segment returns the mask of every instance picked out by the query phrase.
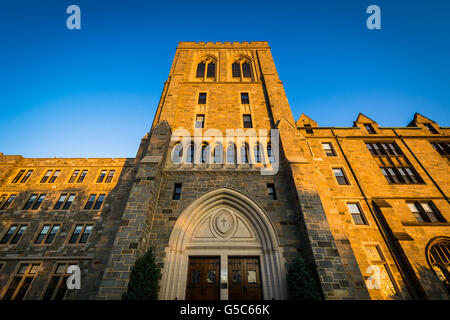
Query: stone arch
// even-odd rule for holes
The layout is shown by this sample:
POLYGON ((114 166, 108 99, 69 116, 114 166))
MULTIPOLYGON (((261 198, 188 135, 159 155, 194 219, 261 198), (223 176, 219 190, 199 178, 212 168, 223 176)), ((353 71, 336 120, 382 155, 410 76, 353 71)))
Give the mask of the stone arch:
MULTIPOLYGON (((286 299, 285 272, 285 266, 282 249, 280 245, 276 231, 267 213, 254 201, 240 192, 230 188, 221 188, 206 193, 187 207, 178 218, 172 231, 166 251, 162 273, 160 299, 184 299, 186 290, 187 268, 189 256, 225 254, 235 256, 258 256, 260 260, 262 290, 264 299, 286 299), (218 216, 223 215, 230 215, 231 221, 229 230, 218 230, 218 226, 214 224, 218 216)), ((227 298, 227 291, 221 292, 222 298, 227 298)))

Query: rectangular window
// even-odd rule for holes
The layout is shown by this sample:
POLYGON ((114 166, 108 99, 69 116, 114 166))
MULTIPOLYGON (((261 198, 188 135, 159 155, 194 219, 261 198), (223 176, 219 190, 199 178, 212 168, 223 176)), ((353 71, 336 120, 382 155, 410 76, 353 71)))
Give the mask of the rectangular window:
POLYGON ((375 289, 379 289, 385 296, 397 296, 397 289, 391 273, 380 247, 376 245, 371 246, 365 246, 366 255, 367 255, 370 265, 378 269, 371 272, 376 272, 379 276, 375 280, 376 282, 375 289))
POLYGON ((358 225, 366 225, 368 224, 366 219, 358 203, 348 203, 347 205, 350 213, 352 217, 355 224, 358 225))
POLYGON ((77 183, 82 183, 84 180, 87 174, 87 171, 89 170, 83 170, 81 173, 80 177, 78 178, 77 183))
POLYGON ((55 170, 53 174, 49 180, 48 183, 54 183, 59 175, 61 171, 59 170, 55 170))
POLYGON ((242 65, 242 69, 243 77, 247 78, 251 77, 251 71, 250 64, 245 62, 242 65))
POLYGON ((92 208, 93 205, 97 195, 95 194, 91 194, 89 197, 84 209, 88 210, 92 208))
POLYGON ((14 276, 6 292, 2 299, 5 300, 23 300, 28 291, 40 265, 41 264, 21 264, 18 270, 14 276))
POLYGON ((18 225, 11 225, 10 227, 0 242, 2 244, 6 244, 14 234, 17 231, 18 225))
POLYGON ((425 123, 424 125, 428 130, 430 133, 434 134, 438 134, 439 132, 429 123, 425 123))
POLYGON ((180 200, 181 196, 181 194, 182 184, 180 183, 175 183, 173 195, 173 200, 180 200))
POLYGON ((23 208, 23 210, 25 210, 29 209, 32 204, 33 204, 37 197, 37 194, 32 194, 23 208))
POLYGON ((80 172, 80 170, 74 170, 74 171, 68 182, 69 183, 74 183, 80 172))
POLYGON ((69 241, 69 243, 86 243, 89 236, 92 232, 93 226, 92 224, 83 225, 79 224, 81 225, 76 225, 76 226, 73 232, 69 241))
POLYGON ((269 199, 273 200, 277 200, 277 198, 274 184, 270 183, 268 183, 267 186, 267 190, 269 197, 269 199))
POLYGON ((40 244, 44 241, 45 245, 46 244, 52 243, 53 239, 54 239, 60 227, 59 225, 52 225, 48 224, 50 225, 44 225, 35 241, 36 244, 40 244))
POLYGON ((40 182, 41 183, 45 183, 48 179, 53 171, 54 170, 47 170, 45 174, 42 178, 40 182))
POLYGON ((249 104, 249 94, 247 93, 241 93, 241 103, 244 104, 249 104))
POLYGON ((55 211, 56 210, 60 209, 62 205, 65 201, 67 197, 67 194, 61 194, 61 195, 54 207, 55 211))
POLYGON ((367 124, 369 123, 365 124, 364 125, 364 126, 369 134, 376 134, 376 132, 372 125, 373 124, 367 124))
POLYGON ((336 156, 336 154, 333 148, 331 143, 322 143, 323 148, 326 155, 326 156, 330 157, 331 156, 336 156))
POLYGON ((306 127, 305 132, 308 134, 314 134, 314 132, 311 126, 311 124, 304 124, 305 129, 306 127))
POLYGON ((2 194, 0 197, 0 209, 3 203, 7 197, 7 194, 2 194))
POLYGON ((241 74, 240 68, 240 64, 238 62, 234 62, 232 65, 232 77, 235 78, 240 78, 241 74))
POLYGON ((27 226, 25 225, 21 225, 18 230, 13 237, 10 243, 13 244, 17 243, 20 239, 23 234, 27 228, 27 226))
POLYGON ((41 204, 45 198, 46 196, 45 194, 41 194, 38 198, 36 202, 34 204, 32 208, 32 210, 35 210, 39 209, 39 208, 41 204))
POLYGON ((66 286, 67 281, 70 276, 67 271, 69 265, 76 265, 76 263, 58 263, 49 283, 42 299, 45 300, 63 300, 67 291, 67 284, 66 286))
POLYGON ((94 209, 97 210, 101 208, 103 201, 104 203, 105 194, 100 194, 98 197, 97 201, 95 202, 94 209))
POLYGON ((251 115, 247 114, 244 114, 243 117, 243 124, 244 128, 252 128, 252 122, 251 115))
POLYGON ((207 93, 199 93, 198 104, 206 104, 206 99, 207 93))
POLYGON ((97 183, 102 183, 107 173, 107 170, 102 170, 97 180, 97 183))
POLYGON ((336 168, 332 169, 337 181, 339 185, 348 185, 349 183, 346 176, 345 176, 344 172, 342 168, 336 168))
POLYGON ((108 174, 105 180, 105 183, 110 183, 112 180, 114 176, 115 172, 115 170, 109 170, 108 174))
POLYGON ((64 210, 68 210, 70 207, 75 198, 75 194, 70 194, 62 209, 64 210))
POLYGON ((33 172, 33 170, 28 170, 24 177, 21 179, 20 183, 26 183, 33 172))
POLYGON ((205 64, 204 62, 200 62, 197 66, 196 74, 196 78, 202 78, 204 77, 205 69, 205 64))
POLYGON ((408 202, 407 204, 410 210, 419 222, 425 222, 430 223, 437 222, 441 222, 445 223, 446 221, 445 219, 439 211, 432 201, 422 202, 416 201, 414 202, 408 202))
POLYGON ((450 160, 450 143, 448 142, 431 142, 431 143, 433 147, 441 156, 444 156, 448 159, 446 160, 450 160))
POLYGON ((20 170, 18 174, 16 176, 12 181, 12 183, 17 183, 22 176, 25 172, 25 170, 20 170))
POLYGON ((385 177, 389 184, 418 184, 423 183, 423 181, 413 167, 409 161, 395 142, 390 143, 380 142, 367 142, 366 145, 371 154, 373 155, 382 173, 385 177))
POLYGON ((1 210, 6 210, 14 200, 16 198, 16 194, 11 194, 13 195, 10 195, 7 201, 2 205, 1 210))
POLYGON ((204 122, 205 116, 202 114, 198 114, 196 117, 195 128, 204 128, 204 122))

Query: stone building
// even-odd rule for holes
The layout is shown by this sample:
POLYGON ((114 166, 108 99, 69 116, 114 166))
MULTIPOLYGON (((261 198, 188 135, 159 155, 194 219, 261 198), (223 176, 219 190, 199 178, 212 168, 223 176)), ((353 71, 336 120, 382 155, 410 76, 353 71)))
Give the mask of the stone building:
POLYGON ((321 127, 306 115, 294 120, 267 42, 211 43, 180 42, 150 130, 143 138, 135 158, 113 159, 39 159, 0 154, 0 299, 120 299, 127 286, 131 269, 137 257, 152 248, 161 271, 159 299, 287 299, 286 275, 289 263, 301 256, 311 268, 325 299, 449 299, 450 220, 449 193, 450 130, 417 113, 407 127, 382 127, 361 113, 351 127, 321 127), (78 265, 81 270, 81 289, 67 290, 68 265, 78 265))

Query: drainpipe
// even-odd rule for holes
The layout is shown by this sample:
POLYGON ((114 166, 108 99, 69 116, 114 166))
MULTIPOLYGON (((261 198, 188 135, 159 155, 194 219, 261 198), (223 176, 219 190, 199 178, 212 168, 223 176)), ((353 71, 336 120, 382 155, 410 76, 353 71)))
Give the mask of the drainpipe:
POLYGON ((379 212, 374 212, 362 188, 350 163, 346 156, 337 136, 331 128, 330 130, 341 152, 362 195, 377 226, 400 273, 405 283, 410 294, 413 299, 420 299, 424 300, 428 299, 425 292, 401 247, 376 203, 374 208, 379 212))

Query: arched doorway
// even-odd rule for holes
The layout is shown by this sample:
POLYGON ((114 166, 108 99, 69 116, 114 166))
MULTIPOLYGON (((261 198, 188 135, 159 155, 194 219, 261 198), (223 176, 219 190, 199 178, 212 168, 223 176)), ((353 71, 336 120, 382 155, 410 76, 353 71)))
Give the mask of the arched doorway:
POLYGON ((450 295, 450 237, 437 237, 430 241, 427 246, 426 251, 427 260, 430 267, 441 281, 446 290, 450 295))
POLYGON ((209 299, 239 299, 247 297, 254 298, 260 294, 260 298, 267 299, 286 299, 285 274, 285 265, 282 252, 276 232, 266 212, 248 197, 237 191, 227 188, 220 188, 204 195, 188 206, 178 218, 171 234, 166 252, 162 274, 160 299, 209 299))

